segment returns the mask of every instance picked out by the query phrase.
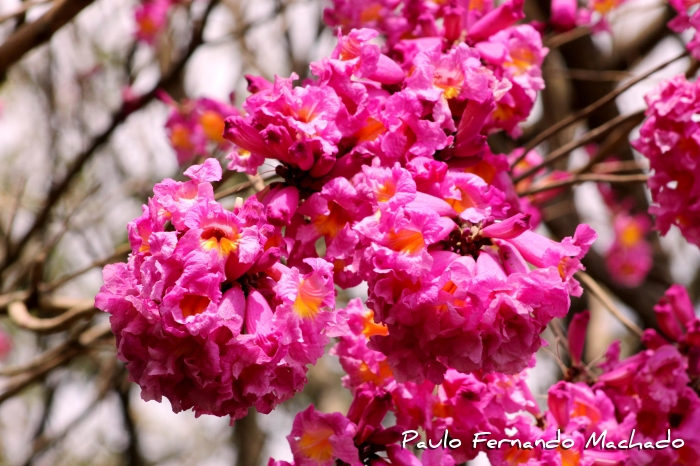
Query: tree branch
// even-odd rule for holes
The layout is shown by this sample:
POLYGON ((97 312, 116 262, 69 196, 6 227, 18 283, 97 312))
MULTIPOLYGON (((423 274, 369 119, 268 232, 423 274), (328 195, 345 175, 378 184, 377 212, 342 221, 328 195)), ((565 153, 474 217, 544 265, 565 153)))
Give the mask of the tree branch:
POLYGON ((70 21, 87 6, 91 4, 94 0, 60 0, 46 13, 34 22, 26 24, 9 37, 0 47, 0 82, 4 81, 8 69, 28 52, 34 48, 50 40, 54 33, 70 21))

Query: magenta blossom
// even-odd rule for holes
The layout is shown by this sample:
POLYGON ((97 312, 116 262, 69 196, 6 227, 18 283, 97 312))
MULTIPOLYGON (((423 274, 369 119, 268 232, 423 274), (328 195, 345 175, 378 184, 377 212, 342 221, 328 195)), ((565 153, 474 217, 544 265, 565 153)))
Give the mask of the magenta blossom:
POLYGON ((103 273, 105 284, 96 298, 96 307, 111 313, 112 329, 117 338, 118 357, 127 363, 131 380, 140 384, 144 400, 168 398, 176 412, 193 407, 196 414, 232 415, 232 421, 244 416, 252 405, 265 414, 301 389, 305 383, 306 365, 317 360, 330 336, 344 332, 342 315, 333 312, 335 301, 331 265, 321 259, 306 259, 306 274, 278 263, 284 249, 276 245, 277 227, 268 223, 261 204, 253 197, 232 211, 227 211, 213 199, 211 182, 221 179, 221 168, 216 160, 208 159, 203 165, 192 166, 184 173, 193 180, 186 182, 165 181, 156 186, 142 216, 129 224, 129 237, 133 251, 128 262, 106 266, 103 273))
POLYGON ((174 101, 166 93, 161 93, 161 99, 172 107, 172 111, 165 125, 167 134, 171 145, 175 151, 180 165, 190 162, 198 156, 206 157, 212 153, 214 149, 224 150, 230 148, 230 144, 223 139, 224 125, 224 119, 232 115, 238 115, 239 111, 233 106, 203 97, 193 101, 186 100, 179 104, 174 101))
POLYGON ((648 182, 654 202, 650 208, 650 213, 656 217, 656 228, 663 234, 667 233, 672 225, 677 226, 688 241, 700 247, 700 121, 696 118, 700 111, 700 83, 687 81, 683 76, 678 76, 663 82, 645 97, 648 107, 646 113, 647 117, 640 130, 640 138, 632 142, 633 146, 649 159, 653 174, 648 182))

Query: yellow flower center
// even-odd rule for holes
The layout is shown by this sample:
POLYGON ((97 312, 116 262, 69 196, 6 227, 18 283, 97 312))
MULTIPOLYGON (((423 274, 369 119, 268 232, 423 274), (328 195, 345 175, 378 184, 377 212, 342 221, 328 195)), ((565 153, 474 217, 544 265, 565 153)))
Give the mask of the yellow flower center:
POLYGON ((321 426, 310 429, 302 434, 298 444, 300 452, 303 456, 316 462, 321 463, 331 460, 333 456, 333 449, 329 439, 335 432, 329 427, 321 426))

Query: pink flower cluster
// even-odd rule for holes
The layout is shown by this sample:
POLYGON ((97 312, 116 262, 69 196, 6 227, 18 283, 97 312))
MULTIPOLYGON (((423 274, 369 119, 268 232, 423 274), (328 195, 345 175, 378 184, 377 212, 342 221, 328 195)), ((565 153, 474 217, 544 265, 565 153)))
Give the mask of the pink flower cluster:
MULTIPOLYGON (((483 448, 473 448, 471 440, 476 432, 485 430, 505 435, 504 430, 509 424, 505 415, 525 411, 538 413, 537 405, 520 375, 508 376, 500 374, 463 374, 450 369, 440 387, 427 380, 419 384, 409 382, 401 383, 396 381, 384 355, 368 348, 367 344, 369 336, 386 334, 387 328, 373 322, 372 311, 364 308, 358 298, 350 302, 347 309, 350 332, 342 337, 333 352, 339 356, 341 364, 348 374, 344 379, 345 386, 353 392, 354 398, 347 415, 318 413, 312 406, 297 416, 289 440, 296 465, 332 465, 338 460, 351 465, 369 464, 378 461, 396 465, 454 465, 474 458, 483 448), (447 434, 450 440, 459 440, 461 445, 449 451, 443 448, 426 450, 420 459, 402 444, 404 431, 422 429, 434 443, 447 434), (395 424, 386 426, 388 412, 394 413, 395 424)), ((269 465, 284 465, 288 464, 271 460, 269 465)))
MULTIPOLYGON (((596 377, 580 362, 588 319, 588 312, 573 317, 568 336, 574 371, 547 391, 547 411, 541 412, 525 381, 526 375, 484 374, 480 372, 465 375, 449 369, 442 384, 397 382, 385 356, 368 348, 369 338, 388 333, 387 327, 374 323, 372 311, 364 309, 359 300, 352 300, 347 309, 349 331, 333 350, 347 374, 344 385, 353 392, 354 400, 347 415, 318 413, 312 406, 297 416, 289 440, 296 465, 376 464, 453 466, 473 458, 483 450, 493 466, 521 464, 544 466, 579 465, 593 466, 614 465, 624 466, 697 464, 700 460, 700 399, 690 385, 700 377, 697 334, 700 327, 685 289, 675 284, 656 307, 660 326, 673 343, 648 330, 644 339, 650 349, 619 362, 619 341, 610 347, 596 377), (667 438, 669 428, 673 433, 672 438, 684 440, 682 448, 650 448, 667 438), (497 446, 485 447, 487 439, 506 440, 497 446), (394 425, 386 424, 387 412, 393 412, 394 425), (415 448, 419 440, 433 446, 415 448), (448 446, 439 443, 447 433, 448 446)), ((271 460, 269 466, 290 464, 271 460)))
POLYGON ((166 133, 175 152, 180 165, 190 162, 198 156, 206 157, 218 149, 219 151, 230 150, 230 144, 223 137, 224 121, 227 117, 241 114, 236 107, 207 98, 200 98, 193 101, 186 100, 181 103, 177 103, 169 96, 163 92, 159 97, 173 109, 165 125, 166 133))
MULTIPOLYGON (((426 378, 438 384, 448 367, 465 372, 480 370, 513 374, 521 371, 541 344, 540 334, 552 318, 565 316, 569 306, 569 294, 580 295, 581 289, 571 275, 581 268, 580 261, 596 235, 585 225, 579 227, 575 236, 556 243, 529 230, 529 217, 523 213, 508 217, 502 193, 474 174, 450 172, 442 162, 416 159, 409 164, 409 170, 429 194, 419 191, 413 200, 408 196, 403 203, 396 197, 376 206, 375 213, 358 223, 355 228, 366 248, 358 253, 360 272, 369 285, 368 305, 374 310, 376 319, 388 325, 389 335, 373 337, 372 346, 387 355, 399 381, 421 381, 426 378), (419 173, 432 173, 438 176, 420 178, 419 173)), ((400 176, 398 167, 392 171, 400 176)))
POLYGON ((676 437, 686 440, 682 449, 630 450, 629 465, 656 464, 700 464, 700 398, 692 386, 696 385, 700 371, 700 320, 696 316, 686 289, 674 284, 666 293, 655 308, 658 322, 665 338, 652 329, 646 330, 642 340, 649 349, 618 363, 619 346, 612 346, 603 365, 604 372, 598 379, 596 386, 605 392, 615 405, 618 418, 635 416, 634 426, 641 442, 654 441, 665 438, 669 428, 676 437))
POLYGON ((536 459, 532 464, 543 465, 573 464, 586 465, 614 464, 627 466, 693 464, 700 463, 700 398, 692 386, 698 379, 699 341, 695 341, 695 333, 700 325, 684 287, 673 285, 656 307, 660 327, 669 340, 650 330, 646 330, 643 340, 649 349, 619 362, 620 345, 618 341, 608 349, 604 362, 600 364, 601 374, 593 379, 580 362, 588 314, 574 318, 569 329, 569 347, 576 371, 569 374, 583 378, 587 382, 560 381, 549 390, 547 403, 549 410, 544 416, 544 429, 540 426, 532 427, 523 417, 517 430, 523 442, 539 438, 552 439, 557 429, 561 429, 561 439, 572 439, 573 447, 568 449, 498 450, 488 455, 493 465, 511 464, 515 454, 523 464, 536 459), (658 442, 667 439, 669 428, 674 439, 682 439, 684 443, 681 448, 652 448, 658 442), (605 442, 594 444, 604 432, 605 442))
MULTIPOLYGON (((306 364, 315 363, 329 337, 339 332, 343 323, 343 313, 334 313, 334 284, 346 288, 366 281, 375 325, 385 329, 369 338, 369 347, 379 351, 373 361, 420 399, 424 389, 445 382, 455 386, 500 386, 528 366, 543 341, 539 336, 552 319, 567 314, 571 295, 580 296, 581 288, 573 277, 596 235, 586 224, 558 243, 532 231, 541 217, 529 200, 519 198, 513 185, 507 155, 493 154, 486 143, 487 135, 503 129, 515 137, 544 85, 540 67, 547 51, 532 24, 514 24, 524 17, 521 0, 509 0, 496 8, 488 2, 473 5, 434 2, 335 2, 325 16, 344 25, 331 55, 310 65, 315 78, 295 85, 296 75, 271 81, 248 76, 250 94, 241 111, 203 99, 178 105, 165 126, 182 164, 206 153, 208 142, 221 147, 221 119, 228 113, 222 135, 233 144, 228 169, 256 174, 263 163, 273 164, 282 181, 273 183, 231 212, 214 202, 211 182, 220 178, 216 162, 209 160, 184 172, 193 179, 181 184, 170 180, 158 184, 143 216, 129 225, 133 252, 128 264, 105 268, 105 286, 97 299, 98 306, 112 313, 121 357, 127 361, 133 379, 143 387, 144 398, 168 397, 176 410, 194 407, 196 413, 232 414, 234 419, 252 404, 262 413, 300 389, 305 379, 306 364), (383 48, 375 43, 381 31, 389 38, 383 48)), ((351 424, 333 421, 339 433, 355 425, 360 445, 377 440, 364 437, 360 417, 347 417, 351 424)), ((436 434, 453 422, 465 439, 472 426, 458 425, 460 421, 429 421, 436 434)), ((322 424, 311 411, 304 415, 308 422, 322 424)))
POLYGON ((656 227, 663 234, 667 233, 672 225, 676 225, 687 240, 700 247, 700 122, 697 117, 700 113, 700 83, 687 81, 683 76, 677 76, 660 84, 645 97, 648 108, 646 112, 647 118, 642 125, 639 138, 632 143, 634 147, 649 159, 653 173, 648 183, 654 203, 649 210, 656 218, 656 227))
POLYGON ((645 238, 651 229, 651 222, 646 214, 631 215, 624 212, 617 212, 613 217, 614 241, 606 253, 605 260, 610 274, 616 282, 628 287, 635 287, 640 285, 646 277, 653 264, 652 247, 645 238))
POLYGON ((371 41, 379 34, 371 29, 353 29, 340 37, 332 56, 310 65, 318 79, 294 88, 291 78, 268 83, 259 78, 249 78, 251 95, 244 104, 246 115, 227 118, 225 136, 236 145, 228 168, 253 174, 266 158, 278 161, 276 171, 285 181, 270 190, 295 189, 301 202, 284 234, 293 242, 288 263, 303 269, 304 258, 320 256, 334 265, 334 281, 345 288, 366 281, 376 321, 388 324, 389 334, 372 339, 372 345, 384 353, 399 380, 440 382, 449 367, 465 373, 477 370, 518 373, 542 343, 539 335, 553 317, 562 317, 568 310, 570 294, 580 295, 580 288, 572 277, 596 235, 585 225, 579 227, 575 236, 558 244, 530 231, 531 206, 516 195, 505 156, 491 154, 484 137, 498 127, 517 135, 517 123, 527 117, 543 84, 539 67, 545 54, 539 33, 529 25, 511 26, 519 6, 510 3, 489 12, 470 34, 472 46, 434 37, 401 40, 385 51, 371 41), (320 239, 325 247, 317 250, 320 239))
POLYGON ((681 33, 687 30, 692 32, 693 36, 686 46, 688 50, 695 59, 700 59, 700 9, 696 8, 700 2, 696 0, 669 0, 669 4, 675 9, 678 15, 667 24, 674 32, 681 33))
POLYGON ((279 263, 286 250, 279 227, 269 222, 265 212, 270 211, 254 197, 228 211, 215 201, 211 182, 221 179, 221 167, 215 159, 207 159, 204 164, 190 167, 184 174, 192 179, 184 183, 167 179, 154 187, 155 195, 143 209, 143 215, 129 224, 129 235, 132 251, 128 262, 105 266, 103 274, 105 284, 96 298, 96 307, 110 313, 112 329, 117 338, 118 357, 127 363, 131 380, 139 384, 144 400, 168 398, 175 412, 193 408, 196 414, 231 415, 232 421, 243 416, 251 406, 266 414, 279 403, 293 396, 305 383, 306 365, 315 363, 322 354, 329 337, 344 332, 343 313, 334 312, 335 293, 332 276, 332 265, 321 259, 307 258, 305 273, 279 263))

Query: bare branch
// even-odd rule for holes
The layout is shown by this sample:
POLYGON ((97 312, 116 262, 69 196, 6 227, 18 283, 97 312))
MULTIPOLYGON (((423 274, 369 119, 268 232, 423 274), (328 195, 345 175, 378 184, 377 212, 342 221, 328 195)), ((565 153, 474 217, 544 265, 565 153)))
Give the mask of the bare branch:
POLYGON ((95 310, 94 304, 90 299, 84 305, 72 307, 58 317, 48 318, 39 318, 31 315, 23 301, 15 301, 8 306, 8 314, 12 321, 21 328, 39 333, 55 333, 66 329, 77 319, 91 317, 95 310))
POLYGON ((37 20, 22 27, 8 38, 0 47, 0 83, 4 80, 8 69, 28 52, 39 45, 50 40, 54 33, 70 21, 87 6, 91 4, 94 0, 59 0, 51 9, 37 20))
POLYGON ((74 272, 63 276, 49 283, 41 284, 38 289, 42 292, 48 293, 53 291, 64 284, 82 275, 96 267, 101 267, 115 261, 131 251, 131 247, 130 244, 123 244, 116 247, 114 253, 109 257, 93 262, 87 266, 74 272))
POLYGON ((77 176, 99 148, 108 141, 115 130, 126 120, 129 115, 142 108, 155 98, 158 89, 167 87, 178 79, 178 75, 183 71, 187 62, 197 48, 203 44, 203 34, 205 25, 210 14, 218 0, 211 0, 202 18, 195 28, 187 50, 184 54, 149 92, 132 101, 124 102, 119 110, 113 114, 110 125, 100 134, 94 138, 88 148, 78 155, 75 159, 62 180, 52 186, 47 196, 43 207, 36 217, 32 225, 25 235, 9 250, 0 268, 0 272, 6 270, 8 266, 18 258, 32 237, 43 228, 48 221, 53 208, 69 188, 77 176))
POLYGON ((582 174, 571 178, 549 183, 539 186, 534 186, 524 191, 518 192, 518 196, 523 196, 530 195, 550 190, 567 186, 576 185, 581 183, 590 181, 595 182, 620 183, 642 183, 647 181, 649 176, 644 174, 630 175, 598 174, 582 174))
POLYGON ((626 115, 621 115, 590 131, 581 137, 573 140, 549 154, 543 162, 538 165, 532 167, 514 179, 515 184, 516 183, 534 174, 544 167, 549 165, 563 157, 573 150, 595 140, 614 128, 624 125, 629 125, 631 129, 644 119, 644 111, 639 111, 634 113, 626 115))
POLYGON ((630 331, 640 337, 642 336, 642 330, 633 322, 625 316, 623 312, 619 310, 605 290, 589 275, 582 271, 578 271, 575 275, 582 283, 606 308, 612 314, 630 331))
POLYGON ((62 344, 57 347, 47 351, 24 367, 8 368, 1 371, 2 376, 9 372, 15 375, 8 381, 0 395, 0 403, 4 402, 26 387, 43 378, 47 373, 56 368, 67 363, 104 337, 111 334, 111 329, 109 321, 83 331, 77 337, 62 344))
POLYGON ((526 144, 522 155, 515 160, 511 166, 515 166, 524 158, 527 153, 548 138, 573 123, 586 117, 594 111, 612 101, 618 96, 633 86, 677 60, 686 56, 689 52, 685 51, 683 53, 661 64, 649 71, 633 79, 610 92, 603 97, 584 108, 572 114, 568 117, 547 129, 526 144))

